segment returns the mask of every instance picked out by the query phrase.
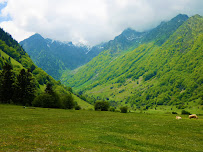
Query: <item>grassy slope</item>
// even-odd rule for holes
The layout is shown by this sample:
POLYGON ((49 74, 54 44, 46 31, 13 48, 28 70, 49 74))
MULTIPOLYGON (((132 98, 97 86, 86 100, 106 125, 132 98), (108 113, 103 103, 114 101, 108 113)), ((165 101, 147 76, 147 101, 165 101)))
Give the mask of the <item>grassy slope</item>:
POLYGON ((202 43, 203 39, 203 31, 202 27, 203 18, 197 15, 192 17, 181 26, 161 47, 157 46, 153 42, 139 46, 137 49, 117 57, 112 57, 108 51, 102 53, 87 64, 81 68, 73 72, 68 77, 67 85, 73 86, 75 91, 84 90, 86 94, 96 97, 99 96, 104 99, 108 97, 112 101, 127 102, 127 97, 132 96, 133 100, 137 97, 143 96, 143 100, 148 94, 150 99, 152 97, 152 103, 166 94, 156 94, 159 90, 170 95, 172 100, 176 100, 184 91, 192 93, 193 99, 189 97, 180 100, 189 101, 198 99, 202 93, 202 87, 201 82, 203 73, 202 69, 203 65, 202 43), (142 77, 146 77, 149 73, 157 70, 157 75, 151 79, 144 81, 142 77), (121 83, 117 83, 119 79, 125 81, 121 83), (177 86, 180 82, 180 87, 177 86))
POLYGON ((78 103, 78 105, 80 105, 82 109, 86 109, 86 110, 90 109, 94 109, 94 106, 86 102, 75 95, 73 94, 74 101, 78 103))
POLYGON ((15 60, 11 57, 1 50, 0 51, 1 56, 7 59, 10 57, 11 59, 12 66, 13 65, 18 68, 23 68, 22 64, 15 60))
POLYGON ((189 152, 202 151, 203 147, 203 134, 202 130, 203 122, 203 116, 199 116, 198 120, 188 119, 188 116, 182 116, 183 120, 176 120, 175 115, 167 114, 156 114, 130 113, 124 114, 120 113, 92 111, 74 111, 70 110, 38 108, 34 109, 25 109, 21 106, 4 105, 0 105, 0 151, 111 151, 115 152, 126 151, 149 151, 164 152, 162 151, 171 152, 180 151, 189 152))

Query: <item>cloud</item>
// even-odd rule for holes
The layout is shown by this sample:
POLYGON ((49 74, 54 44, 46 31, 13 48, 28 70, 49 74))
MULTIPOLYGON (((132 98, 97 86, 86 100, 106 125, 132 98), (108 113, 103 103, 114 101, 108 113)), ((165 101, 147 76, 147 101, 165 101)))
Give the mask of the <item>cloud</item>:
POLYGON ((58 40, 65 41, 82 42, 91 45, 97 44, 103 41, 107 41, 113 38, 127 28, 130 27, 136 30, 141 31, 147 30, 156 26, 163 20, 168 20, 180 13, 184 14, 193 15, 198 14, 203 15, 203 9, 202 11, 203 1, 201 0, 136 0, 66 0, 7 0, 7 5, 1 12, 1 16, 10 16, 11 21, 4 22, 0 23, 0 26, 13 35, 13 37, 20 41, 33 33, 39 33, 43 36, 58 40))
POLYGON ((0 23, 0 27, 1 27, 7 32, 13 35, 12 36, 12 37, 17 40, 22 40, 29 37, 34 34, 34 32, 30 32, 24 31, 24 30, 17 27, 14 22, 10 21, 5 21, 0 23))
POLYGON ((0 0, 0 4, 2 4, 8 1, 6 0, 0 0))

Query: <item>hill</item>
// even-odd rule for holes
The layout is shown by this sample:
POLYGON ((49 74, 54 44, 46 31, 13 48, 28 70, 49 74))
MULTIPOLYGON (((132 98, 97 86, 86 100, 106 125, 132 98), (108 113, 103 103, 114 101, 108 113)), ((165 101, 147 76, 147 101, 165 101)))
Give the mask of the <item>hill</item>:
POLYGON ((87 64, 67 74, 63 75, 62 80, 65 84, 72 87, 77 92, 84 95, 90 103, 98 99, 108 100, 113 106, 126 105, 130 106, 134 109, 154 107, 158 105, 175 105, 179 108, 189 107, 190 103, 194 102, 198 105, 202 105, 203 87, 202 89, 203 79, 203 62, 202 58, 203 42, 203 18, 198 15, 188 18, 184 15, 180 15, 168 22, 163 23, 159 26, 147 34, 147 35, 140 44, 136 47, 137 44, 134 44, 135 49, 129 48, 128 51, 124 50, 114 50, 110 49, 102 52, 87 64), (180 21, 180 17, 184 19, 180 21))
MULTIPOLYGON (((43 93, 48 83, 53 86, 53 90, 62 96, 66 94, 71 94, 68 89, 55 80, 40 68, 35 65, 28 55, 24 50, 18 43, 18 42, 13 39, 12 36, 5 32, 0 27, 0 85, 0 103, 12 103, 24 105, 31 105, 32 100, 36 97, 43 93)), ((82 108, 90 106, 79 98, 72 94, 73 97, 78 103, 82 105, 82 108)))
POLYGON ((36 65, 40 67, 54 78, 58 80, 62 74, 63 71, 68 70, 72 70, 86 63, 99 54, 103 49, 104 44, 98 45, 93 47, 89 47, 84 45, 75 45, 71 42, 63 42, 57 41, 50 39, 44 39, 40 34, 36 34, 26 39, 19 43, 26 51, 30 56, 36 65))

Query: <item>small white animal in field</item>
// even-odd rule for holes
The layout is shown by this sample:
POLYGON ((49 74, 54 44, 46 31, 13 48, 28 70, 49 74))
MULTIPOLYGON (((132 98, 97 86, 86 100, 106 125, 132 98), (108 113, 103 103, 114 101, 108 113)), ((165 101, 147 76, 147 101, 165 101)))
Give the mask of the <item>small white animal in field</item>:
POLYGON ((189 115, 189 119, 193 118, 198 119, 197 115, 195 114, 191 114, 193 115, 189 115))
POLYGON ((183 119, 179 116, 176 116, 176 119, 183 119))

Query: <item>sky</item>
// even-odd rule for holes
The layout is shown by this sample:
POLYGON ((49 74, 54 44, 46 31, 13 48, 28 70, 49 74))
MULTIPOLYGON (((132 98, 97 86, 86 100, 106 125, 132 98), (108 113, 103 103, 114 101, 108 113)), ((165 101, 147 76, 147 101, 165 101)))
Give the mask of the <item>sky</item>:
POLYGON ((188 16, 192 16, 196 14, 203 16, 203 0, 0 0, 0 27, 12 35, 13 38, 20 42, 21 41, 36 33, 40 33, 43 37, 61 41, 71 41, 74 43, 82 43, 88 45, 94 45, 114 39, 114 37, 118 35, 127 28, 131 28, 137 31, 145 31, 155 27, 160 24, 161 21, 167 21, 179 14, 187 14, 188 16))

